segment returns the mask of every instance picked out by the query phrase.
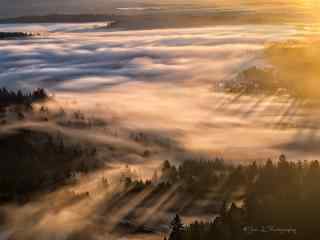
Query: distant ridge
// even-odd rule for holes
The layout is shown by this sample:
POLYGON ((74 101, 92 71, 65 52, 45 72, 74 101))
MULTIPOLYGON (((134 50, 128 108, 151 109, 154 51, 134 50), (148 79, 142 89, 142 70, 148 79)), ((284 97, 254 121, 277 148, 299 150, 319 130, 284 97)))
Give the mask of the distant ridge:
MULTIPOLYGON (((196 14, 192 12, 172 12, 160 11, 156 13, 151 13, 129 14, 124 13, 120 14, 108 14, 104 15, 100 14, 56 14, 37 16, 25 16, 14 18, 0 19, 0 24, 47 23, 78 23, 109 22, 113 22, 112 29, 131 30, 162 29, 167 28, 184 28, 197 27, 212 26, 230 24, 234 25, 245 24, 285 24, 297 22, 297 17, 288 12, 281 14, 274 13, 262 14, 252 11, 222 10, 216 11, 196 14)), ((308 22, 306 18, 304 22, 308 22)))
POLYGON ((50 15, 28 16, 17 17, 15 18, 0 19, 0 23, 2 24, 19 23, 74 23, 93 22, 97 22, 108 21, 112 20, 112 15, 108 16, 109 15, 103 15, 81 14, 73 15, 71 14, 54 14, 50 15))

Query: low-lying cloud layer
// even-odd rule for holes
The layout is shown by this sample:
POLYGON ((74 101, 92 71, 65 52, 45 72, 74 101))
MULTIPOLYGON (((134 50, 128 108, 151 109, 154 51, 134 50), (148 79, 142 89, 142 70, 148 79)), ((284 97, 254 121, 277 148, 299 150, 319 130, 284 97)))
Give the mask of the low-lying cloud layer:
MULTIPOLYGON (((0 41, 0 85, 12 88, 28 88, 43 87, 49 89, 57 95, 56 101, 64 108, 81 109, 110 119, 110 111, 127 127, 140 128, 147 130, 163 131, 184 147, 195 150, 208 151, 214 155, 218 154, 230 159, 234 158, 238 160, 272 157, 284 152, 292 152, 292 156, 314 157, 317 153, 313 150, 306 155, 302 146, 298 149, 287 149, 288 143, 292 145, 304 138, 306 142, 311 141, 310 146, 316 146, 320 139, 316 134, 310 135, 310 128, 308 124, 311 115, 315 116, 315 108, 310 111, 299 108, 305 103, 295 103, 293 99, 279 99, 275 96, 263 96, 256 98, 245 96, 235 96, 214 92, 215 83, 232 77, 244 68, 259 64, 265 64, 263 54, 265 46, 270 42, 305 37, 315 29, 309 28, 296 29, 288 26, 255 25, 235 26, 223 26, 207 28, 136 31, 93 31, 73 32, 75 25, 65 25, 62 32, 55 32, 26 40, 18 40, 0 41), (298 128, 290 127, 283 130, 281 126, 294 126, 297 122, 298 128)), ((52 28, 49 24, 40 26, 51 32, 52 28)), ((320 120, 312 118, 313 126, 320 120)))
MULTIPOLYGON (((98 128, 75 127, 68 118, 62 123, 47 116, 47 120, 35 123, 31 120, 26 125, 45 129, 50 132, 61 131, 79 141, 88 141, 98 146, 98 156, 110 164, 110 168, 104 169, 84 178, 78 185, 64 188, 49 194, 38 202, 20 207, 5 207, 10 223, 8 231, 0 232, 0 239, 8 239, 13 231, 19 239, 115 239, 108 235, 118 222, 126 216, 150 195, 149 189, 124 204, 115 204, 117 209, 113 212, 108 211, 108 223, 99 217, 113 196, 113 190, 98 184, 102 177, 107 176, 108 180, 118 179, 127 168, 123 165, 133 165, 141 176, 151 176, 153 172, 165 159, 182 160, 188 157, 209 156, 241 161, 274 159, 283 152, 291 159, 314 159, 320 156, 319 148, 320 136, 318 129, 320 118, 319 110, 304 108, 305 102, 290 98, 281 98, 273 95, 249 96, 227 94, 213 91, 214 83, 232 77, 244 68, 258 64, 264 64, 263 49, 267 43, 296 37, 303 35, 291 27, 257 26, 223 26, 211 28, 106 32, 100 31, 76 32, 73 25, 59 26, 60 33, 47 25, 40 25, 41 29, 48 29, 49 34, 25 40, 0 41, 0 86, 12 88, 27 88, 44 87, 56 93, 56 99, 46 104, 51 110, 62 107, 66 110, 81 110, 88 116, 103 118, 107 122, 98 128), (70 205, 69 199, 89 191, 91 196, 70 205)), ((152 208, 142 209, 143 215, 137 219, 139 223, 145 223, 162 210, 167 210, 176 199, 171 196, 176 189, 175 184, 152 208)), ((142 239, 139 235, 134 239, 142 239)), ((32 29, 40 27, 33 25, 32 29)))
MULTIPOLYGON (((292 99, 279 99, 275 96, 263 96, 256 98, 241 96, 232 96, 213 92, 215 83, 231 78, 240 71, 252 65, 265 64, 263 55, 265 46, 271 42, 305 37, 315 31, 312 27, 299 29, 287 26, 256 25, 234 26, 220 26, 208 28, 131 31, 108 31, 104 30, 72 32, 80 26, 70 25, 60 25, 61 32, 55 32, 56 26, 46 24, 39 26, 53 32, 26 40, 16 40, 0 41, 0 86, 25 89, 29 88, 44 87, 55 93, 61 106, 86 110, 105 117, 110 117, 110 111, 128 126, 173 133, 171 137, 186 147, 199 150, 211 151, 215 154, 239 158, 239 152, 252 154, 251 159, 263 154, 267 156, 275 156, 283 151, 292 151, 295 156, 300 149, 287 149, 288 143, 292 146, 302 139, 311 140, 310 146, 316 146, 320 138, 313 136, 309 138, 311 115, 315 116, 315 109, 308 110, 300 108, 306 103, 297 103, 292 99), (282 126, 292 126, 281 131, 282 126)), ((320 119, 312 118, 312 125, 316 125, 320 119)), ((26 27, 36 28, 40 25, 33 25, 26 27)), ((85 25, 81 24, 81 29, 86 29, 85 25)), ((316 154, 312 149, 310 156, 316 154)))
MULTIPOLYGON (((97 32, 65 33, 80 28, 74 25, 58 26, 40 25, 28 26, 32 29, 60 29, 64 32, 38 37, 28 40, 0 41, 0 85, 12 88, 25 88, 44 87, 57 91, 94 91, 134 81, 167 81, 171 83, 186 82, 198 84, 199 82, 220 80, 233 74, 243 67, 249 65, 259 57, 259 52, 266 42, 292 35, 296 31, 286 27, 258 26, 220 27, 194 29, 109 32, 97 32), (281 36, 275 34, 281 31, 281 36)), ((82 23, 81 28, 85 29, 82 23)), ((9 27, 4 25, 4 29, 9 27)))

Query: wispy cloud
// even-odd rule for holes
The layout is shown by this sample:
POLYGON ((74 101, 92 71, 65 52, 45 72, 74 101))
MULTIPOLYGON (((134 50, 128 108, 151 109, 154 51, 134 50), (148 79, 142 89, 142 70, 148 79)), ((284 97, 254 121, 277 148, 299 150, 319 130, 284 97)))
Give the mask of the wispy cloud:
MULTIPOLYGON (((274 31, 279 31, 279 27, 266 26, 262 29, 252 26, 247 26, 244 34, 244 27, 220 27, 193 29, 152 30, 146 31, 62 33, 39 37, 28 40, 0 41, 0 84, 14 88, 20 87, 25 88, 42 86, 57 91, 87 91, 94 90, 134 81, 167 81, 172 82, 213 81, 233 74, 243 66, 249 64, 257 57, 265 42, 275 39, 274 31)), ((280 39, 292 34, 292 29, 282 26, 280 39)), ((63 28, 68 32, 77 26, 67 25, 63 28)))

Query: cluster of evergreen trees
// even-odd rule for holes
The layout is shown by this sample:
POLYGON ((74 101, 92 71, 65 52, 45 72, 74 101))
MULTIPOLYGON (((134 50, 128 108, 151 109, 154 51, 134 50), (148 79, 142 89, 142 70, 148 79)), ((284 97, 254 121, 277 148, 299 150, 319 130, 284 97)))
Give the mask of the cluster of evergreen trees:
POLYGON ((138 176, 133 176, 129 173, 122 178, 125 188, 133 192, 137 192, 145 190, 148 187, 153 187, 155 192, 161 192, 170 189, 175 184, 181 186, 177 189, 177 193, 181 192, 194 195, 194 197, 200 197, 219 184, 223 183, 228 176, 228 173, 234 169, 234 166, 226 164, 223 159, 218 158, 212 161, 210 160, 197 160, 187 159, 178 167, 170 163, 168 160, 164 161, 161 167, 159 177, 156 171, 152 179, 143 181, 138 178, 138 176))
POLYGON ((209 240, 213 239, 220 240, 289 240, 312 239, 318 239, 316 238, 305 238, 298 234, 296 229, 292 228, 278 228, 270 225, 261 227, 248 226, 246 222, 246 213, 244 208, 237 207, 233 202, 229 208, 222 208, 219 216, 218 216, 212 221, 207 222, 201 221, 196 221, 188 225, 183 224, 179 215, 175 216, 171 223, 171 229, 168 240, 209 240))
POLYGON ((276 164, 269 160, 265 164, 259 165, 254 162, 249 165, 240 165, 229 171, 227 179, 225 177, 224 191, 228 192, 232 189, 242 188, 246 190, 241 201, 242 208, 238 207, 233 203, 229 209, 225 201, 223 205, 218 217, 212 222, 206 222, 202 223, 196 222, 187 226, 180 225, 176 215, 169 240, 202 239, 270 239, 317 239, 320 234, 319 224, 320 220, 320 166, 318 161, 304 162, 300 161, 294 162, 287 161, 285 156, 282 154, 276 164))
POLYGON ((263 168, 258 168, 252 167, 253 178, 248 183, 248 189, 245 198, 245 208, 248 216, 247 217, 248 224, 255 226, 261 226, 270 225, 280 227, 297 229, 297 232, 305 239, 312 239, 313 236, 319 236, 320 232, 319 228, 320 216, 320 169, 318 161, 304 162, 288 162, 283 154, 276 165, 271 160, 267 161, 263 168))
POLYGON ((24 38, 33 36, 33 34, 32 33, 18 32, 0 32, 0 41, 1 39, 16 38, 24 38))
POLYGON ((70 142, 71 140, 62 134, 54 135, 45 132, 23 129, 21 129, 14 133, 0 136, 0 147, 1 164, 0 173, 0 201, 14 201, 23 202, 28 200, 35 193, 43 191, 50 191, 60 186, 69 182, 75 173, 86 173, 100 167, 102 163, 96 158, 96 148, 89 145, 84 146, 80 144, 70 142))
POLYGON ((233 203, 229 209, 224 202, 220 211, 220 215, 210 222, 196 221, 187 226, 183 224, 179 215, 175 216, 171 223, 171 231, 169 236, 169 240, 206 240, 215 239, 219 240, 236 239, 244 239, 243 237, 247 235, 243 230, 245 215, 244 210, 238 207, 233 203))
POLYGON ((275 71, 272 69, 261 69, 254 66, 250 68, 246 69, 241 72, 234 78, 227 81, 220 82, 218 86, 221 89, 227 92, 234 93, 239 93, 252 94, 263 93, 274 94, 279 88, 286 89, 284 85, 281 85, 281 81, 277 81, 275 71))
POLYGON ((30 104, 33 102, 45 100, 49 97, 47 93, 44 89, 40 88, 36 89, 32 92, 24 93, 20 90, 16 91, 11 91, 5 88, 0 88, 0 107, 4 107, 12 105, 21 104, 30 104))
POLYGON ((215 160, 211 160, 199 159, 201 160, 187 159, 185 160, 177 167, 173 165, 168 161, 165 161, 162 166, 161 172, 162 174, 161 181, 168 182, 172 184, 175 183, 180 182, 182 187, 181 188, 186 191, 196 195, 200 195, 205 193, 211 189, 211 188, 216 186, 227 177, 227 173, 233 169, 233 166, 225 163, 223 159, 217 158, 215 160))

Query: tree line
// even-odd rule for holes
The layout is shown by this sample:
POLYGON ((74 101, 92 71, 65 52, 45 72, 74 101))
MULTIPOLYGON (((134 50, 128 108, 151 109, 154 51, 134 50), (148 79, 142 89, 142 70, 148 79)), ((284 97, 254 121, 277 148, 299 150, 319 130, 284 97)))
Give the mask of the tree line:
POLYGON ((236 166, 230 170, 223 186, 224 190, 229 193, 230 189, 240 188, 245 189, 242 198, 238 200, 240 207, 233 203, 233 199, 225 199, 221 201, 221 209, 216 218, 210 222, 195 222, 189 225, 183 225, 178 215, 174 218, 170 235, 168 240, 217 239, 271 239, 317 239, 320 235, 319 223, 320 221, 320 168, 318 160, 310 161, 288 161, 284 155, 281 155, 278 161, 274 162, 269 159, 263 165, 259 165, 255 162, 248 165, 241 165, 236 166))
POLYGON ((61 133, 55 134, 51 134, 46 132, 26 129, 19 129, 14 133, 0 136, 0 155, 1 159, 0 176, 0 202, 7 202, 11 201, 20 202, 27 202, 35 193, 52 191, 64 184, 72 183, 73 177, 76 173, 83 173, 85 174, 102 166, 103 164, 96 156, 97 149, 93 146, 86 144, 75 143, 61 133))
POLYGON ((34 102, 41 101, 48 99, 48 94, 45 89, 41 88, 36 89, 30 92, 22 92, 21 90, 13 91, 9 90, 6 88, 0 88, 0 107, 6 107, 11 105, 15 105, 26 104, 24 105, 30 104, 34 102))

